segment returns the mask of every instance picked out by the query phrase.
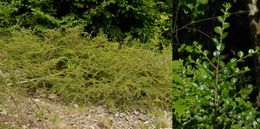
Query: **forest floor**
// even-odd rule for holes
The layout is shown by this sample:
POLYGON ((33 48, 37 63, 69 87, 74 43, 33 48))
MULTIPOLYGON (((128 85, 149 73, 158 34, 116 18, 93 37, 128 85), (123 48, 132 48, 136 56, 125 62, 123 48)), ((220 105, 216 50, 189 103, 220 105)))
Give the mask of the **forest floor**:
POLYGON ((1 98, 0 113, 0 128, 13 129, 164 129, 168 129, 172 128, 171 119, 171 113, 164 111, 159 111, 145 114, 135 110, 126 112, 112 112, 108 110, 101 106, 93 106, 82 107, 75 104, 71 106, 64 106, 61 102, 57 101, 55 95, 49 95, 46 97, 41 96, 35 97, 21 97, 21 95, 10 94, 8 95, 0 93, 1 98), (16 97, 19 96, 19 99, 16 97))

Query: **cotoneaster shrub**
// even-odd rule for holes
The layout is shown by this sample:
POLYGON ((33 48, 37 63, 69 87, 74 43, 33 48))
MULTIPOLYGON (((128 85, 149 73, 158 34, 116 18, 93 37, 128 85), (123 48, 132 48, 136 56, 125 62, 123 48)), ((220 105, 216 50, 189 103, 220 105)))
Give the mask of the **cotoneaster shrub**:
POLYGON ((228 11, 232 5, 226 3, 221 11, 225 14, 217 18, 220 23, 220 26, 215 27, 214 31, 216 34, 212 41, 216 44, 216 49, 212 54, 211 58, 208 50, 203 50, 201 45, 196 42, 195 41, 193 46, 183 46, 179 49, 185 49, 198 55, 198 59, 194 56, 190 55, 186 61, 180 60, 173 61, 173 127, 177 129, 189 128, 200 129, 248 129, 259 128, 259 114, 249 101, 249 94, 253 91, 253 86, 247 83, 244 78, 244 74, 249 71, 249 67, 239 68, 237 63, 243 62, 245 58, 259 53, 258 50, 249 49, 247 55, 240 51, 236 54, 238 55, 227 62, 224 62, 225 56, 221 54, 225 47, 223 40, 228 34, 225 30, 229 27, 229 23, 224 21, 231 15, 228 11))

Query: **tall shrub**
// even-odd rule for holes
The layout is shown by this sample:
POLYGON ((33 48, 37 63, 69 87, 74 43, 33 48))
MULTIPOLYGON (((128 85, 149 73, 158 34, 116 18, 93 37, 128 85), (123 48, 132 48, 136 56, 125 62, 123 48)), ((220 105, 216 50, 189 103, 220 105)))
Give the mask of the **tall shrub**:
POLYGON ((33 29, 37 31, 41 31, 46 28, 66 28, 78 26, 85 27, 85 31, 97 33, 101 28, 106 33, 111 40, 121 41, 128 36, 132 38, 139 38, 143 42, 149 42, 156 34, 161 33, 162 39, 170 39, 170 22, 171 12, 170 0, 79 0, 43 0, 39 1, 35 0, 5 0, 0 2, 0 6, 3 6, 3 12, 0 11, 0 15, 5 15, 3 20, 0 25, 5 26, 20 25, 20 26, 33 29))
POLYGON ((232 5, 226 3, 221 11, 225 14, 217 18, 221 25, 214 28, 215 36, 212 40, 215 45, 215 50, 212 54, 212 57, 209 56, 209 51, 203 50, 201 45, 196 42, 195 41, 193 46, 182 47, 191 52, 198 54, 198 58, 192 57, 191 54, 185 63, 183 60, 173 61, 173 110, 174 108, 173 117, 173 122, 174 128, 211 128, 216 129, 225 128, 237 129, 243 128, 247 129, 255 128, 259 128, 260 119, 256 117, 259 114, 249 101, 247 96, 253 91, 253 86, 247 83, 244 74, 250 70, 247 66, 241 69, 238 67, 238 63, 243 62, 245 58, 258 53, 258 50, 254 50, 250 49, 246 55, 241 51, 237 52, 237 57, 232 58, 229 62, 225 62, 225 56, 221 54, 225 47, 223 40, 228 34, 225 30, 230 26, 226 19, 231 15, 228 11, 232 5))

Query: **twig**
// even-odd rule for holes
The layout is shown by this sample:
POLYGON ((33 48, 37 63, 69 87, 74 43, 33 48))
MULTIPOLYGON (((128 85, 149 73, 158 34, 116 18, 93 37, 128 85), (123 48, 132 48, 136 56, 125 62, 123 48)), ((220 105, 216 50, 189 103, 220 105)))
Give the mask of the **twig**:
MULTIPOLYGON (((184 29, 189 26, 196 23, 207 21, 216 19, 218 19, 216 18, 220 16, 214 16, 216 17, 212 17, 198 20, 194 21, 192 21, 189 23, 185 25, 184 25, 181 27, 177 29, 175 29, 173 33, 176 33, 181 30, 184 29)), ((230 13, 231 15, 238 14, 248 13, 250 11, 240 11, 236 12, 230 13)))
POLYGON ((200 30, 193 28, 185 27, 185 28, 196 31, 211 39, 213 38, 211 37, 204 32, 200 30))
POLYGON ((52 77, 63 74, 61 73, 56 73, 58 74, 53 74, 48 76, 36 78, 31 79, 27 80, 25 80, 13 83, 7 83, 7 86, 10 86, 16 84, 22 84, 35 81, 42 80, 47 78, 52 77))
POLYGON ((16 101, 14 96, 6 91, 2 90, 1 91, 1 92, 9 96, 12 101, 13 101, 16 106, 18 105, 18 102, 16 101))
POLYGON ((178 45, 179 43, 177 30, 176 32, 177 29, 177 25, 178 15, 180 5, 178 2, 178 6, 177 6, 175 18, 173 28, 174 26, 173 31, 173 35, 175 31, 176 33, 175 32, 175 37, 176 39, 178 45))

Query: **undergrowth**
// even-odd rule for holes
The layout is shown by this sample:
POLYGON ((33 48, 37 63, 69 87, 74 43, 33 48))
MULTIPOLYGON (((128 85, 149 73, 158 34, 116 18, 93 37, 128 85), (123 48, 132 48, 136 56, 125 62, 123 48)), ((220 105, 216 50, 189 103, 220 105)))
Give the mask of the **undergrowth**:
POLYGON ((43 94, 56 94, 61 101, 67 104, 77 103, 83 105, 91 103, 105 106, 111 109, 118 109, 122 110, 137 109, 143 111, 147 111, 155 107, 167 110, 170 110, 171 96, 171 49, 166 47, 162 53, 147 48, 147 45, 120 45, 107 40, 106 35, 102 35, 92 38, 86 33, 77 28, 71 28, 63 32, 55 29, 46 30, 42 37, 34 36, 32 31, 24 29, 18 31, 14 31, 8 36, 0 36, 0 70, 1 72, 0 77, 5 87, 15 87, 25 91, 31 95, 36 96, 43 94))

